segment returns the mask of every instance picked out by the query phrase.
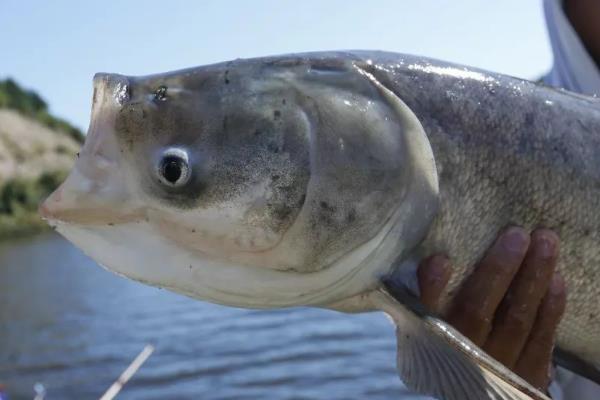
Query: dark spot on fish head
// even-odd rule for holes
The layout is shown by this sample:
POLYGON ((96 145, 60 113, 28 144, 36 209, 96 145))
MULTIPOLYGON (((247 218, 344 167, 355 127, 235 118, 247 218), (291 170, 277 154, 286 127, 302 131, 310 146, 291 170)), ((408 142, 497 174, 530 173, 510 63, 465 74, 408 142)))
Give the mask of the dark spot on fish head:
POLYGON ((167 99, 167 87, 165 86, 159 86, 154 93, 154 101, 160 102, 168 100, 167 99))
POLYGON ((97 97, 98 97, 97 94, 98 90, 96 86, 94 86, 92 100, 92 106, 93 108, 96 104, 98 100, 97 97))
POLYGON ((356 210, 353 208, 349 210, 347 214, 347 222, 349 223, 353 223, 356 219, 356 210))
POLYGON ((534 124, 535 118, 533 113, 529 112, 527 112, 524 117, 524 124, 525 128, 531 128, 534 124))
POLYGON ((273 213, 276 219, 280 221, 285 221, 294 211, 294 209, 293 209, 286 204, 278 204, 280 205, 273 206, 273 213))
POLYGON ((304 205, 306 198, 306 194, 302 194, 298 200, 298 202, 297 206, 300 207, 304 205))
POLYGON ((590 236, 591 232, 590 228, 584 228, 583 230, 583 234, 585 237, 590 236))
POLYGON ((270 152, 275 153, 279 153, 280 151, 279 144, 275 142, 272 142, 267 144, 267 148, 270 152))
POLYGON ((224 116, 222 122, 222 127, 223 131, 226 131, 228 127, 227 122, 228 124, 228 121, 227 116, 224 116))

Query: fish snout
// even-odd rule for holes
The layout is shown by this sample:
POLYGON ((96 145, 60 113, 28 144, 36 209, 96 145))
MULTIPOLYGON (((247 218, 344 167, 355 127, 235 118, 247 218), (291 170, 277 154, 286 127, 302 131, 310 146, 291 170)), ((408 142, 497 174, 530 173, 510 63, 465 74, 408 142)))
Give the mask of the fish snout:
POLYGON ((55 205, 60 202, 61 194, 60 196, 61 188, 59 187, 47 198, 39 205, 38 209, 38 213, 42 219, 49 221, 55 220, 54 216, 56 213, 55 205))
POLYGON ((39 207, 38 212, 43 219, 50 221, 59 221, 64 213, 74 209, 78 203, 78 199, 74 198, 72 191, 64 188, 73 185, 66 182, 74 180, 70 177, 73 173, 72 171, 68 178, 53 192, 50 195, 39 207))
POLYGON ((105 169, 93 169, 94 174, 83 173, 78 165, 73 169, 67 178, 39 207, 39 213, 41 217, 51 223, 64 223, 82 225, 110 225, 127 222, 138 221, 143 218, 140 209, 136 207, 123 175, 118 173, 118 169, 103 165, 105 169))
POLYGON ((96 74, 94 78, 94 90, 91 121, 86 139, 73 168, 66 180, 39 207, 40 216, 51 222, 61 222, 79 224, 112 224, 132 219, 131 185, 127 184, 127 175, 122 169, 124 162, 115 130, 115 122, 117 114, 129 99, 129 78, 120 75, 110 74, 96 74))
MULTIPOLYGON (((90 176, 81 173, 81 169, 77 165, 71 172, 67 178, 39 207, 39 214, 45 219, 49 221, 68 222, 75 222, 87 220, 93 213, 98 211, 108 205, 106 197, 107 183, 106 176, 102 177, 98 169, 93 170, 95 173, 90 176), (105 205, 99 204, 102 198, 105 205)), ((92 168, 87 168, 88 174, 92 168)))
POLYGON ((41 217, 45 220, 51 222, 59 220, 61 215, 68 207, 65 207, 65 202, 62 201, 63 195, 62 195, 64 183, 63 183, 47 198, 39 205, 38 212, 41 217))

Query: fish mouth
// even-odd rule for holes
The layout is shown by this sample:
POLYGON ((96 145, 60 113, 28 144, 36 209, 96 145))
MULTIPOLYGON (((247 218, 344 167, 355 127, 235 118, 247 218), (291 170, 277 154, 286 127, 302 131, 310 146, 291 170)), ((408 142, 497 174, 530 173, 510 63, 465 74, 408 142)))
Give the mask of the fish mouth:
POLYGON ((113 134, 103 132, 102 145, 98 146, 98 135, 92 136, 94 140, 90 141, 88 137, 73 168, 63 183, 40 205, 38 210, 41 217, 51 224, 62 223, 82 225, 110 225, 140 221, 145 218, 145 210, 141 207, 139 202, 134 201, 134 195, 127 174, 123 172, 119 160, 114 155, 113 146, 104 146, 105 142, 111 142, 113 134), (94 145, 91 149, 89 141, 94 145))
POLYGON ((40 205, 38 210, 41 217, 51 224, 62 223, 84 225, 111 225, 136 222, 146 219, 145 211, 135 199, 135 185, 127 174, 127 170, 114 127, 116 116, 127 99, 129 82, 125 76, 107 74, 97 74, 94 78, 94 92, 92 108, 92 116, 85 142, 67 179, 40 205))
POLYGON ((146 217, 146 211, 140 207, 134 207, 129 200, 118 189, 119 185, 112 182, 99 187, 96 182, 92 181, 80 174, 76 167, 68 177, 38 208, 39 215, 51 225, 55 226, 61 223, 83 225, 112 225, 144 221, 146 217))
POLYGON ((38 212, 42 219, 50 225, 54 227, 61 224, 68 224, 92 226, 92 225, 101 226, 111 226, 121 224, 136 222, 140 222, 145 220, 145 213, 140 210, 135 212, 126 213, 113 211, 102 208, 65 208, 54 206, 50 201, 45 201, 38 207, 38 212))

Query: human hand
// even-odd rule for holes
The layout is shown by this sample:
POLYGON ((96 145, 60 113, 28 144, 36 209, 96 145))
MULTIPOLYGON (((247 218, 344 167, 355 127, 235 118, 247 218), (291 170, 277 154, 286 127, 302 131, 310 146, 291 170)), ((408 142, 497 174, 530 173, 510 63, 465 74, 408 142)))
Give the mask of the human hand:
MULTIPOLYGON (((536 230, 530 235, 521 228, 511 227, 501 234, 457 293, 444 317, 447 321, 490 355, 512 370, 535 387, 545 392, 549 384, 553 348, 556 329, 564 311, 566 302, 566 290, 564 280, 555 270, 558 255, 559 239, 555 233, 546 229, 536 230)), ((452 272, 449 260, 442 256, 432 256, 421 263, 417 271, 422 302, 433 311, 437 311, 439 298, 450 278, 452 272)))

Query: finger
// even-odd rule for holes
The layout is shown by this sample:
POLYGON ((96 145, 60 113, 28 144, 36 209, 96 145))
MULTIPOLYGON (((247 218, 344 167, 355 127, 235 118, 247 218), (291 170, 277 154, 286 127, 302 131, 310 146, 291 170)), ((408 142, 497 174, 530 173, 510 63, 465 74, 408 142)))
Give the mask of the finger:
POLYGON ((438 306, 439 298, 443 290, 446 286, 451 276, 451 268, 449 260, 442 256, 437 255, 428 258, 422 261, 417 270, 417 274, 419 285, 421 302, 430 310, 436 312, 438 306))
POLYGON ((515 365, 526 342, 537 315, 540 304, 547 291, 555 269, 558 256, 558 236, 552 231, 545 229, 541 229, 534 232, 531 236, 531 243, 521 267, 515 276, 505 297, 496 312, 492 330, 483 348, 490 355, 511 369, 515 365))
POLYGON ((476 344, 482 346, 489 333, 493 317, 497 307, 504 296, 515 274, 522 262, 529 244, 529 235, 521 228, 511 227, 502 234, 487 252, 482 260, 474 271, 467 279, 458 293, 448 313, 447 320, 456 328, 476 344))
POLYGON ((552 353, 556 329, 560 321, 565 310, 566 302, 566 289, 564 281, 561 276, 556 273, 553 277, 548 292, 544 298, 540 307, 531 333, 516 365, 514 371, 524 379, 530 383, 535 387, 545 391, 550 383, 550 370, 552 359, 552 353))

